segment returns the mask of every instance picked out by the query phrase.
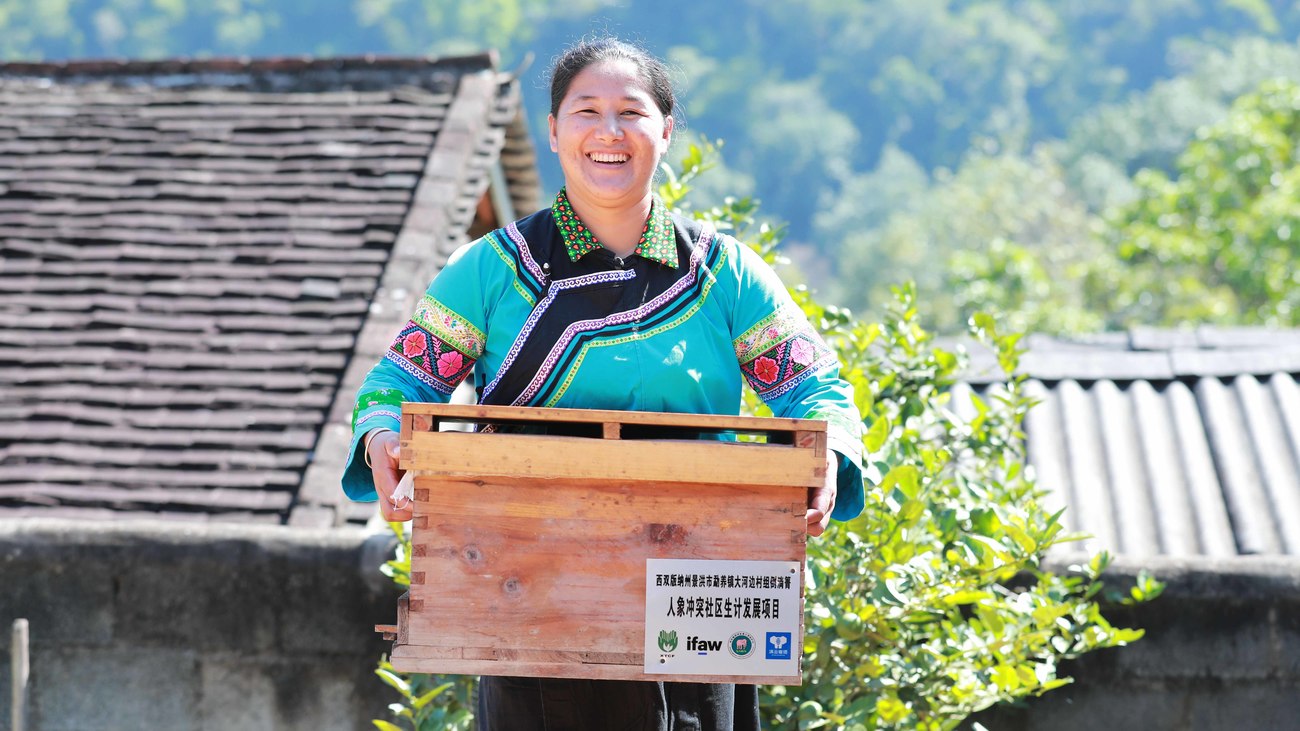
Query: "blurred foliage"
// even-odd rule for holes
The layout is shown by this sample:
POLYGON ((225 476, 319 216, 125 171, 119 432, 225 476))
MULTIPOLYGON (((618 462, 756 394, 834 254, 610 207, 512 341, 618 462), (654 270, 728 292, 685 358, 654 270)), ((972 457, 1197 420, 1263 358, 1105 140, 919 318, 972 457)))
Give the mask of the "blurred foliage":
MULTIPOLYGON (((1046 550, 1066 540, 1059 516, 1042 507, 1023 453, 1022 421, 1034 402, 1023 392, 1024 377, 1013 377, 981 397, 967 393, 970 409, 956 408, 954 384, 966 361, 964 352, 941 349, 921 324, 913 287, 897 288, 887 316, 878 322, 855 321, 846 310, 821 305, 805 287, 791 290, 795 300, 841 356, 842 375, 853 384, 865 426, 866 507, 860 518, 832 525, 825 535, 808 543, 803 685, 762 687, 761 704, 765 727, 776 729, 955 729, 970 715, 998 703, 1042 694, 1071 682, 1058 674, 1059 662, 1099 649, 1120 646, 1141 638, 1142 630, 1113 628, 1099 610, 1101 600, 1131 604, 1156 598, 1164 587, 1144 574, 1124 596, 1105 594, 1101 580, 1110 558, 1101 553, 1063 577, 1041 568, 1046 550)), ((742 239, 775 265, 783 229, 760 221, 753 198, 729 198, 720 206, 691 208, 688 198, 694 183, 717 162, 717 143, 690 143, 677 169, 665 167, 658 193, 667 204, 742 239)), ((383 730, 462 728, 468 723, 473 678, 403 677, 381 663, 379 673, 402 697, 391 709, 406 726, 375 722, 383 730)), ((993 317, 977 313, 971 319, 971 333, 994 351, 1004 372, 1013 373, 1020 353, 1020 335, 1001 331, 993 317)), ((384 570, 402 585, 409 572, 409 543, 384 570)), ((759 415, 767 411, 748 389, 745 410, 759 415)))
POLYGON ((1089 287, 1096 285, 1085 275, 1104 252, 1101 222, 1069 186, 1063 168, 1049 147, 1041 146, 1026 154, 972 152, 955 173, 942 170, 874 227, 847 235, 840 277, 832 296, 856 308, 893 299, 889 288, 898 278, 912 276, 929 326, 946 333, 960 332, 973 313, 983 310, 998 312, 1015 331, 1075 331, 1095 329, 1103 319, 1090 309, 1089 287))
MULTIPOLYGON (((926 194, 931 200, 914 216, 893 216, 884 232, 903 231, 897 238, 947 263, 945 279, 922 290, 942 302, 950 292, 960 318, 981 309, 999 312, 1017 328, 1053 332, 1071 332, 1142 325, 1183 325, 1199 323, 1285 327, 1300 325, 1300 169, 1300 83, 1277 78, 1236 99, 1222 121, 1202 128, 1175 161, 1173 177, 1158 169, 1142 169, 1134 177, 1130 201, 1092 215, 1078 200, 1056 198, 1051 191, 1069 191, 1063 180, 1043 176, 1055 168, 1048 159, 1011 177, 1026 184, 1015 196, 1018 206, 993 200, 1000 188, 987 182, 961 182, 976 163, 966 164, 955 180, 956 192, 937 185, 926 194), (955 219, 956 232, 947 228, 936 212, 959 204, 963 196, 977 201, 975 210, 955 219), (1044 218, 1061 227, 1026 231, 1026 219, 1034 214, 1036 201, 1056 209, 1044 218), (1002 218, 981 229, 982 214, 994 210, 1002 218)), ((950 330, 954 322, 940 309, 936 322, 950 330)))
MULTIPOLYGON (((1112 207, 1130 204, 1141 191, 1133 176, 1145 167, 1170 174, 1198 129, 1220 123, 1235 99, 1271 77, 1300 81, 1300 5, 1282 0, 1100 0, 1066 3, 1043 0, 802 0, 798 2, 664 0, 654 4, 585 0, 557 4, 532 0, 127 0, 0 0, 0 57, 7 59, 245 55, 453 54, 497 48, 507 69, 533 54, 538 63, 524 72, 522 87, 539 142, 549 106, 543 68, 561 49, 583 34, 612 32, 642 43, 674 65, 683 102, 677 128, 730 140, 730 154, 720 174, 702 182, 701 199, 720 206, 726 196, 758 196, 787 223, 788 250, 802 262, 851 260, 853 266, 805 265, 804 272, 858 311, 883 315, 891 283, 915 278, 930 326, 956 333, 972 309, 996 308, 1024 326, 1065 332, 1117 321, 1110 312, 1078 310, 1082 285, 1059 275, 1092 252, 1112 207), (1035 310, 1043 283, 1069 281, 1060 317, 1017 315, 1035 310), (997 177, 1042 164, 1048 167, 1033 174, 1066 186, 1049 194, 997 177), (1039 208, 1053 200, 1064 201, 1059 220, 1030 222, 1019 210, 1039 208), (976 212, 966 228, 967 208, 940 208, 944 203, 1001 206, 997 216, 976 212), (1000 187, 983 200, 978 185, 992 174, 1000 187), (1010 267, 1005 289, 992 281, 1000 266, 1010 267), (968 275, 976 280, 964 293, 948 290, 968 275), (1084 252, 1059 251, 1084 241, 1084 252), (920 216, 954 219, 927 224, 920 216), (972 261, 988 250, 991 263, 972 261), (1046 232, 1038 240, 1025 227, 1046 232)), ((560 172, 553 156, 542 154, 538 162, 549 188, 558 188, 560 172)), ((1133 308, 1126 312, 1175 314, 1179 309, 1133 308)))
POLYGON ((1118 213, 1111 236, 1123 266, 1116 271, 1115 298, 1104 307, 1117 322, 1200 322, 1294 326, 1300 323, 1300 162, 1300 83, 1279 80, 1267 82, 1235 102, 1225 120, 1202 130, 1177 161, 1175 178, 1155 169, 1137 175, 1138 199, 1118 213))

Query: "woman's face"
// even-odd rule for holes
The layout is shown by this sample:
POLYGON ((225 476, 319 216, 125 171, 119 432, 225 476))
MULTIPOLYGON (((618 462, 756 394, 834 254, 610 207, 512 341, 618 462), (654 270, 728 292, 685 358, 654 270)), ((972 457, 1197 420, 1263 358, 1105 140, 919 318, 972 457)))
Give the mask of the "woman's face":
POLYGON ((673 124, 672 117, 661 114, 632 61, 610 60, 590 65, 575 76, 555 115, 549 117, 550 148, 558 155, 569 197, 577 201, 609 207, 640 205, 649 195, 652 177, 669 143, 673 124))

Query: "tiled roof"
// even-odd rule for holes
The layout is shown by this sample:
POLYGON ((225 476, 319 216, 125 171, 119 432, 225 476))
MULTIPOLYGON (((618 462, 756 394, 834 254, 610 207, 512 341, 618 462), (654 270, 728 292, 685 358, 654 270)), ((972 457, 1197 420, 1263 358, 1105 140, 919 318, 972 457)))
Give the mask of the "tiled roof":
MULTIPOLYGON (((1232 329, 1202 328, 1191 332, 1143 329, 1072 341, 1033 336, 1022 364, 1030 394, 1042 402, 1031 410, 1026 425, 1028 453, 1050 504, 1069 507, 1063 518, 1068 529, 1093 535, 1082 547, 1136 556, 1159 554, 1175 555, 1300 554, 1300 330, 1232 329)), ((974 372, 990 365, 976 361, 974 372)), ((977 389, 983 377, 970 378, 977 389)))
MULTIPOLYGON (((494 57, 486 55, 449 59, 290 59, 0 65, 0 517, 31 514, 99 517, 143 514, 181 519, 283 522, 297 509, 316 513, 315 523, 364 519, 372 508, 304 498, 302 486, 328 417, 352 399, 344 381, 359 345, 391 335, 382 314, 410 291, 419 289, 465 234, 520 110, 517 82, 494 70, 494 57)), ((529 200, 527 171, 516 171, 513 197, 529 200)))

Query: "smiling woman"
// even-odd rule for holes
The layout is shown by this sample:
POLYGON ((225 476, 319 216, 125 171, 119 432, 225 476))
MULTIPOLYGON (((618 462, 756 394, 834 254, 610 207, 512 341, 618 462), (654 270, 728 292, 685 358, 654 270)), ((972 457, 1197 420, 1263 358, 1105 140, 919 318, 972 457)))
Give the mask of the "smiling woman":
POLYGON ((653 175, 670 142, 673 126, 673 96, 662 64, 631 47, 611 44, 591 44, 568 54, 567 67, 553 75, 552 110, 548 119, 550 147, 557 155, 565 178, 565 189, 572 206, 598 241, 621 257, 632 253, 640 242, 641 223, 649 217, 652 202, 651 187, 653 175))
MULTIPOLYGON (((739 413, 742 384, 746 381, 779 417, 826 419, 829 445, 825 484, 808 492, 808 535, 820 535, 830 519, 848 520, 862 511, 861 424, 850 386, 838 376, 838 360, 812 328, 771 269, 743 243, 670 211, 651 194, 654 173, 672 137, 674 96, 663 64, 641 49, 611 38, 579 44, 560 57, 553 68, 549 140, 566 178, 552 206, 491 233, 457 251, 434 281, 383 359, 370 371, 358 395, 352 448, 342 487, 353 499, 376 500, 388 521, 411 519, 409 499, 393 496, 399 477, 396 430, 402 401, 446 402, 457 385, 472 373, 481 404, 735 415, 739 413)), ((481 731, 563 729, 714 730, 758 729, 757 689, 750 685, 484 677, 479 684, 478 723, 481 731)))

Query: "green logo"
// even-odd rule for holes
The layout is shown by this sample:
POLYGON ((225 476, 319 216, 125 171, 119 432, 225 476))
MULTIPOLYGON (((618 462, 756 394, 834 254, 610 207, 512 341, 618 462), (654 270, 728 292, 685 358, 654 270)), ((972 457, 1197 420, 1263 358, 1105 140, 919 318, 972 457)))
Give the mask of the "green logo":
POLYGON ((671 632, 664 630, 659 633, 658 640, 658 645, 661 651, 668 653, 674 651, 678 645, 678 637, 676 631, 671 632))
POLYGON ((739 632, 731 636, 729 644, 730 653, 735 657, 739 659, 744 659, 751 655, 754 646, 754 642, 752 636, 744 632, 739 632))

